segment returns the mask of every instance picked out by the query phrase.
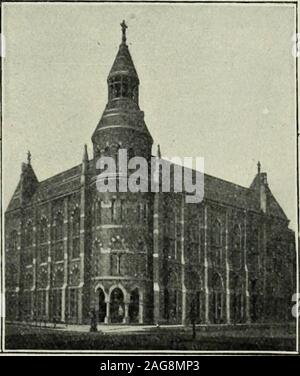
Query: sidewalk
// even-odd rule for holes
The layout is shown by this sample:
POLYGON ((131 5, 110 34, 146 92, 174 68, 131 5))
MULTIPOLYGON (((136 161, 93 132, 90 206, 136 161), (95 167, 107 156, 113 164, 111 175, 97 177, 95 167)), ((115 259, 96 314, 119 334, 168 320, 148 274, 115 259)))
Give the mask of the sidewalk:
MULTIPOLYGON (((196 326, 197 335, 203 338, 215 338, 219 337, 242 338, 295 338, 296 334, 295 328, 291 327, 288 329, 279 325, 272 325, 268 327, 263 327, 266 325, 253 324, 249 326, 246 326, 242 324, 230 325, 208 325, 201 324, 196 326)), ((192 328, 191 325, 186 326, 180 325, 161 325, 157 328, 156 325, 146 325, 102 324, 98 324, 97 329, 99 333, 110 334, 123 334, 146 333, 161 331, 161 335, 168 333, 177 333, 182 332, 182 334, 191 332, 192 328)), ((66 325, 59 322, 54 328, 54 323, 47 323, 47 326, 37 324, 34 322, 7 322, 8 326, 10 324, 34 329, 69 332, 87 333, 90 332, 90 325, 76 324, 70 324, 66 325)))
MULTIPOLYGON (((34 322, 19 322, 13 321, 15 322, 8 322, 7 324, 17 325, 21 326, 32 327, 32 328, 54 330, 81 332, 90 332, 90 325, 78 324, 70 324, 66 325, 66 324, 59 323, 54 327, 54 323, 47 323, 47 327, 42 323, 41 325, 34 322)), ((122 325, 114 324, 109 325, 107 324, 98 324, 97 327, 98 331, 104 333, 116 333, 114 334, 123 333, 132 333, 143 332, 151 330, 157 327, 154 325, 128 325, 120 324, 122 325)), ((184 327, 181 325, 161 325, 160 328, 178 329, 184 327)))

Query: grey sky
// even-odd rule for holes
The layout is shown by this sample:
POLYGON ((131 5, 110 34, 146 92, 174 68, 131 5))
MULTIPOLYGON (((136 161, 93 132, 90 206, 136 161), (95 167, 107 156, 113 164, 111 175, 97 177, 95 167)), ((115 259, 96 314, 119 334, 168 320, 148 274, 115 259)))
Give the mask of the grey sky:
POLYGON ((263 171, 267 171, 270 188, 290 219, 292 228, 296 226, 295 171, 295 60, 292 54, 292 38, 295 26, 295 12, 293 5, 223 5, 203 4, 175 5, 113 4, 6 4, 2 5, 3 29, 6 41, 6 56, 4 60, 3 152, 4 174, 4 207, 6 207, 19 179, 21 162, 26 160, 27 149, 31 150, 33 166, 40 181, 81 162, 84 142, 88 144, 90 158, 92 153, 90 137, 98 122, 107 100, 106 78, 115 57, 121 36, 119 23, 124 19, 128 22, 128 43, 140 80, 140 108, 145 111, 146 123, 156 143, 161 145, 162 154, 168 157, 179 156, 205 157, 205 172, 248 187, 256 172, 257 159, 261 161, 263 171))

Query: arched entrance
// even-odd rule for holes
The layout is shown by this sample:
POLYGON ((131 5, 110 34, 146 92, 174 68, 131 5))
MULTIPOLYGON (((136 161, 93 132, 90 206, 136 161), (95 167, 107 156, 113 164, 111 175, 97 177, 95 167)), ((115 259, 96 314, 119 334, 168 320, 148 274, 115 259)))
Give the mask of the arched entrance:
POLYGON ((139 321, 139 292, 137 288, 132 291, 130 296, 129 311, 129 322, 132 323, 138 323, 139 321))
POLYGON ((125 310, 124 309, 124 295, 121 289, 120 288, 116 288, 111 292, 110 299, 110 311, 111 323, 121 323, 123 322, 125 310))
POLYGON ((98 294, 99 303, 98 306, 98 319, 99 323, 103 323, 105 319, 106 313, 106 308, 105 295, 102 289, 100 287, 97 292, 98 294))

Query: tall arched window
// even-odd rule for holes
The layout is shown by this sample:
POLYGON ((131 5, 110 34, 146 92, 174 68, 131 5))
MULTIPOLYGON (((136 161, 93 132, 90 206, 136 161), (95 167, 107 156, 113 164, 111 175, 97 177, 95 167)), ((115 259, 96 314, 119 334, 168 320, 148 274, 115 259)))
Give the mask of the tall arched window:
POLYGON ((137 94, 137 83, 136 79, 126 76, 122 75, 120 76, 116 76, 109 79, 109 95, 108 93, 109 100, 121 98, 126 98, 135 99, 135 98, 137 94))
POLYGON ((17 265, 19 264, 16 262, 18 238, 16 230, 12 230, 9 235, 7 246, 6 250, 7 250, 8 255, 6 257, 5 278, 6 287, 9 288, 15 287, 17 286, 18 272, 17 265))
POLYGON ((232 240, 230 256, 231 264, 232 268, 237 269, 239 269, 241 266, 242 246, 241 228, 240 225, 236 224, 233 228, 232 233, 232 240))
POLYGON ((40 235, 39 240, 40 238, 40 243, 42 244, 47 242, 47 222, 46 218, 42 218, 40 225, 40 235))
POLYGON ((32 245, 33 239, 33 229, 32 222, 28 222, 26 229, 25 243, 26 245, 24 246, 29 247, 33 246, 32 245))
POLYGON ((113 223, 117 223, 117 201, 116 199, 112 199, 111 204, 111 215, 112 221, 113 223))
POLYGON ((80 254, 80 212, 79 208, 76 208, 73 213, 72 218, 72 240, 71 257, 74 258, 78 258, 80 254))
POLYGON ((238 323, 242 322, 243 318, 243 296, 242 292, 243 290, 242 281, 240 277, 237 273, 231 271, 230 276, 230 284, 231 296, 230 303, 231 309, 230 316, 233 323, 238 323))
POLYGON ((222 243, 221 234, 221 223, 217 218, 213 223, 212 229, 212 233, 211 240, 213 246, 220 247, 222 243))
POLYGON ((212 259, 213 263, 217 266, 220 266, 222 262, 222 229, 221 222, 217 218, 213 223, 211 231, 211 239, 212 255, 212 259))
POLYGON ((169 312, 170 298, 168 289, 164 289, 164 319, 169 320, 169 312))
POLYGON ((95 202, 95 207, 94 205, 95 213, 95 225, 97 226, 101 224, 101 200, 99 200, 95 202))
POLYGON ((247 264, 249 268, 249 270, 256 272, 258 271, 259 267, 259 234, 258 229, 253 229, 250 235, 250 249, 248 249, 247 258, 247 264))
POLYGON ((110 257, 111 265, 111 275, 115 276, 118 275, 122 274, 122 254, 118 253, 112 253, 110 257))
POLYGON ((40 225, 39 238, 39 242, 40 262, 42 263, 47 261, 48 253, 48 243, 47 245, 48 237, 48 228, 47 219, 43 217, 41 220, 40 225))
POLYGON ((64 260, 63 259, 63 228, 64 224, 62 212, 58 212, 55 218, 54 229, 54 235, 55 249, 54 256, 56 261, 64 260))
POLYGON ((63 239, 63 216, 61 212, 58 212, 55 219, 54 236, 54 241, 58 241, 63 239))
POLYGON ((8 245, 7 250, 12 254, 10 255, 15 256, 17 252, 17 249, 18 235, 16 230, 12 230, 9 236, 8 245))
POLYGON ((112 211, 113 211, 112 207, 112 203, 109 199, 108 201, 101 201, 101 224, 111 224, 112 222, 112 211))
POLYGON ((212 287, 211 306, 212 322, 217 324, 222 323, 223 319, 223 315, 224 311, 223 307, 224 303, 224 288, 222 279, 220 275, 216 273, 212 276, 212 287))
POLYGON ((251 320, 252 322, 256 322, 258 319, 259 315, 258 311, 259 303, 259 297, 258 280, 256 279, 254 279, 249 281, 250 282, 249 284, 250 304, 250 314, 251 320))

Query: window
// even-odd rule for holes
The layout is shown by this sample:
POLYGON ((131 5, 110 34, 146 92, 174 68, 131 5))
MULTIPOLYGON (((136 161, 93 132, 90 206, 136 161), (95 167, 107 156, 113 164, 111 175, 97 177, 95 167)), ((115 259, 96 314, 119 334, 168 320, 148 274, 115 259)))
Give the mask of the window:
POLYGON ((220 247, 221 245, 221 224, 219 220, 217 219, 216 219, 213 224, 212 229, 212 233, 211 239, 212 245, 216 247, 220 247))
POLYGON ((148 207, 146 202, 140 202, 138 207, 139 209, 139 222, 142 223, 147 223, 148 213, 148 207))
POLYGON ((5 278, 6 288, 13 288, 17 287, 18 283, 18 271, 16 263, 9 261, 11 262, 6 261, 5 274, 5 278))
POLYGON ((258 309, 259 297, 258 280, 250 280, 249 286, 250 300, 250 314, 251 320, 252 322, 256 322, 258 318, 258 309))
POLYGON ((78 258, 80 254, 80 212, 79 208, 76 208, 73 214, 72 219, 72 240, 71 257, 74 258, 78 258))
POLYGON ((133 148, 129 148, 128 151, 128 158, 129 160, 134 157, 134 149, 133 148))
POLYGON ((222 241, 221 222, 217 219, 213 222, 211 236, 212 255, 212 259, 213 263, 217 266, 220 266, 222 262, 222 241))
POLYGON ((47 222, 46 218, 42 218, 40 225, 40 243, 42 244, 47 242, 47 222))
POLYGON ((100 225, 101 223, 101 201, 99 200, 100 201, 96 201, 94 208, 95 206, 95 223, 96 225, 100 225))
POLYGON ((112 205, 111 201, 106 202, 102 201, 101 202, 101 223, 104 224, 110 224, 112 221, 112 205))
POLYGON ((223 282, 221 276, 215 273, 212 279, 212 289, 211 306, 212 322, 216 324, 222 323, 224 311, 223 308, 224 297, 223 282))
POLYGON ((112 199, 111 204, 111 215, 112 221, 113 223, 117 223, 118 222, 117 207, 117 201, 116 199, 112 199))
POLYGON ((254 229, 251 234, 250 237, 250 248, 248 251, 247 263, 250 270, 253 271, 258 271, 259 267, 259 236, 258 229, 254 229))
POLYGON ((25 230, 25 253, 24 257, 25 265, 29 265, 32 264, 33 258, 33 252, 32 248, 33 242, 33 227, 32 222, 28 222, 28 223, 25 230))
POLYGON ((121 200, 120 203, 120 215, 121 221, 123 224, 126 220, 127 215, 126 214, 126 204, 124 200, 121 200))
POLYGON ((39 319, 42 319, 46 314, 46 290, 38 290, 37 293, 37 315, 39 319))
POLYGON ((111 275, 120 275, 121 273, 121 256, 123 255, 114 253, 114 254, 111 255, 111 275))
POLYGON ((78 290, 76 289, 71 289, 69 290, 70 314, 70 318, 71 322, 75 322, 76 323, 78 319, 78 290))
POLYGON ((22 305, 21 303, 23 317, 25 320, 29 320, 31 315, 31 307, 32 309, 31 302, 31 295, 30 291, 24 291, 23 295, 21 299, 22 299, 22 305))
POLYGON ((9 237, 7 251, 9 251, 10 252, 12 257, 16 255, 17 251, 17 249, 18 235, 16 230, 12 230, 9 237))
POLYGON ((129 99, 135 98, 137 90, 137 87, 135 86, 136 82, 135 80, 129 77, 123 76, 116 76, 112 78, 111 77, 109 84, 109 99, 111 100, 117 98, 131 98, 129 99))
POLYGON ((53 321, 55 318, 56 322, 57 322, 61 321, 61 317, 62 297, 62 290, 60 289, 54 289, 51 291, 50 298, 50 316, 53 321))
POLYGON ((63 239, 63 217, 61 213, 59 212, 56 217, 55 221, 54 234, 54 241, 58 241, 63 239))
POLYGON ((47 261, 48 256, 48 252, 47 235, 48 235, 47 230, 47 222, 46 218, 42 218, 41 222, 40 223, 39 240, 40 244, 39 250, 40 254, 40 262, 43 263, 47 261))
POLYGON ((164 319, 168 320, 169 318, 169 306, 170 300, 169 293, 168 289, 165 289, 164 292, 164 319))
POLYGON ((33 229, 32 222, 29 222, 27 225, 25 232, 25 247, 31 247, 33 242, 33 229))
POLYGON ((24 285, 25 289, 30 289, 32 287, 33 279, 32 272, 29 270, 30 271, 26 272, 24 280, 24 285))
POLYGON ((55 244, 54 249, 54 255, 55 261, 59 261, 63 260, 63 227, 64 225, 62 213, 60 211, 55 218, 54 229, 54 240, 55 244))

